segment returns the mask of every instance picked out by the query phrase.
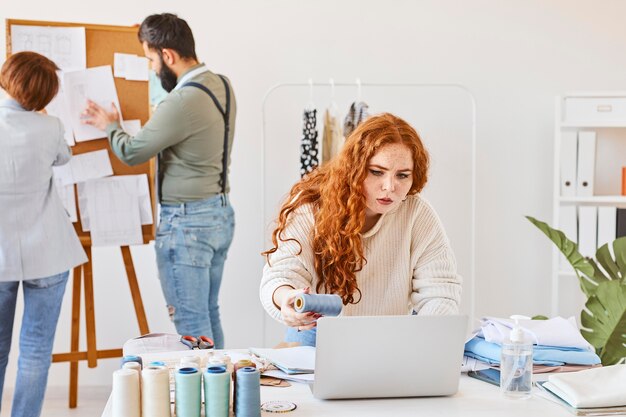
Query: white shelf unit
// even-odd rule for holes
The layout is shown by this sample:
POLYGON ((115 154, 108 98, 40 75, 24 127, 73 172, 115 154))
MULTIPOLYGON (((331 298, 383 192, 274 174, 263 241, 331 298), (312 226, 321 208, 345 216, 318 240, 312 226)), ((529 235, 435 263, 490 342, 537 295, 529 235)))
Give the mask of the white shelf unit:
MULTIPOLYGON (((626 166, 626 91, 617 91, 609 92, 601 91, 599 92, 575 92, 556 97, 555 113, 553 203, 553 217, 551 226, 561 229, 560 210, 562 206, 609 206, 626 209, 626 196, 621 196, 621 166, 626 166), (595 169, 594 176, 594 195, 585 197, 579 196, 561 196, 561 149, 562 137, 565 132, 573 132, 577 134, 582 131, 594 131, 596 135, 595 169), (607 150, 612 151, 607 158, 607 150)), ((554 246, 552 262, 551 299, 551 316, 574 314, 578 319, 585 299, 573 269, 564 269, 560 262, 560 252, 554 246), (567 307, 563 307, 563 303, 569 303, 567 307)))

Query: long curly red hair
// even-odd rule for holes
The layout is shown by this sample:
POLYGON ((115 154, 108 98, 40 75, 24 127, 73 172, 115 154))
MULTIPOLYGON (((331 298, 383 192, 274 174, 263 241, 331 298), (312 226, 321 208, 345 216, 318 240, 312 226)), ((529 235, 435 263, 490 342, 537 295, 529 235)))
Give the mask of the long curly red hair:
POLYGON ((368 172, 368 161, 385 145, 397 143, 404 144, 411 150, 414 164, 412 186, 408 194, 412 195, 420 192, 426 184, 429 165, 429 156, 417 132, 406 122, 400 118, 388 113, 378 115, 372 116, 360 124, 347 139, 340 153, 326 164, 313 171, 293 186, 279 213, 276 229, 272 232, 272 248, 262 253, 269 260, 270 255, 277 250, 279 240, 284 242, 295 239, 282 237, 292 212, 304 204, 312 204, 314 213, 314 227, 311 232, 312 248, 314 252, 315 268, 318 278, 315 292, 336 294, 342 297, 344 304, 357 303, 361 299, 355 273, 360 271, 366 262, 363 250, 361 231, 365 223, 366 202, 364 194, 363 184, 368 172), (353 296, 359 292, 358 300, 353 296))

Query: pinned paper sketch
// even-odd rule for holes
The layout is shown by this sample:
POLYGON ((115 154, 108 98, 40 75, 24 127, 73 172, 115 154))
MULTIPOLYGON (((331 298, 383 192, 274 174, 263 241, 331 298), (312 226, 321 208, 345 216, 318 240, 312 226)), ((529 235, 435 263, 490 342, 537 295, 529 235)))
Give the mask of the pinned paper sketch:
MULTIPOLYGON (((126 184, 126 189, 136 189, 141 225, 148 225, 153 223, 153 213, 150 196, 148 178, 146 174, 128 175, 107 177, 108 181, 126 184)), ((90 231, 91 227, 90 214, 88 210, 88 193, 86 192, 85 183, 79 183, 77 187, 78 189, 78 195, 79 207, 82 229, 85 232, 90 231)))
POLYGON ((138 56, 133 54, 114 53, 114 76, 120 78, 125 78, 126 80, 137 81, 148 81, 149 77, 149 62, 147 58, 138 56))
POLYGON ((83 187, 87 202, 87 209, 89 216, 91 237, 93 246, 119 246, 139 244, 143 243, 140 216, 137 181, 119 181, 114 177, 93 180, 86 182, 83 187))
POLYGON ((68 164, 53 168, 54 174, 60 180, 62 184, 67 185, 83 182, 92 179, 100 178, 113 175, 113 171, 108 153, 106 149, 90 152, 73 156, 68 164))
POLYGON ((75 138, 77 142, 84 141, 106 137, 106 133, 92 126, 84 124, 81 116, 85 109, 89 100, 101 106, 107 111, 111 111, 111 105, 114 104, 119 112, 120 106, 110 66, 101 66, 79 71, 68 72, 64 73, 64 89, 66 97, 68 101, 75 138))
POLYGON ((86 52, 85 27, 51 27, 11 25, 11 49, 12 53, 24 51, 31 51, 39 53, 54 61, 59 68, 64 71, 69 71, 82 70, 86 68, 86 52))
POLYGON ((74 186, 72 185, 64 185, 61 178, 53 177, 54 185, 57 192, 62 202, 68 216, 71 222, 77 222, 77 214, 75 197, 74 186))
POLYGON ((69 107, 64 93, 63 84, 63 73, 59 71, 57 72, 59 79, 59 90, 57 94, 46 108, 46 111, 49 115, 54 116, 60 119, 64 128, 64 137, 69 146, 74 146, 75 144, 69 107))

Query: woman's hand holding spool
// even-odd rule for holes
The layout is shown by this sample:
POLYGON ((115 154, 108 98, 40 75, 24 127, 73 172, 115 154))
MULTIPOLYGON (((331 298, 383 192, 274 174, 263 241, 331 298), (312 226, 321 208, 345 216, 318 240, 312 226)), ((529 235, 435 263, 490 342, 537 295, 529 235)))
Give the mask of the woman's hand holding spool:
POLYGON ((294 304, 296 298, 302 294, 310 294, 310 288, 308 287, 301 289, 294 289, 289 286, 283 286, 276 289, 274 293, 274 301, 276 305, 280 307, 282 318, 285 324, 291 327, 297 328, 298 331, 309 330, 317 326, 316 320, 322 315, 314 312, 308 312, 300 313, 296 312, 294 304))

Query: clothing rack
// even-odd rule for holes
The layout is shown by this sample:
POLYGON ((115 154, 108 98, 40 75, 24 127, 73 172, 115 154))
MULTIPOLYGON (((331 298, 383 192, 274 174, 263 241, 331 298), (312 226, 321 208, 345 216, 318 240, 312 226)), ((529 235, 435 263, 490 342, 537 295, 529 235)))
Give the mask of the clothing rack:
MULTIPOLYGON (((313 93, 316 88, 330 88, 330 102, 334 102, 335 96, 335 90, 339 88, 343 89, 350 88, 356 91, 356 101, 362 100, 362 89, 372 90, 383 89, 390 91, 397 91, 401 89, 415 91, 416 97, 418 93, 427 89, 448 90, 456 90, 466 96, 469 100, 469 115, 471 119, 469 153, 471 171, 470 180, 470 216, 471 220, 470 227, 470 240, 468 273, 464 273, 465 282, 469 281, 469 288, 464 286, 464 294, 470 293, 468 301, 470 326, 474 325, 475 311, 475 254, 476 228, 475 224, 476 218, 476 102, 475 98, 469 89, 461 84, 449 83, 363 83, 357 77, 354 82, 334 82, 333 78, 326 82, 315 82, 311 79, 303 83, 278 83, 269 88, 263 97, 262 106, 262 216, 263 220, 262 245, 266 243, 266 204, 268 184, 268 165, 267 161, 268 153, 267 145, 268 137, 268 102, 278 91, 291 90, 301 95, 302 89, 309 89, 309 103, 302 102, 301 110, 313 104, 313 93)), ((266 322, 264 319, 262 328, 264 339, 266 336, 266 322)))

